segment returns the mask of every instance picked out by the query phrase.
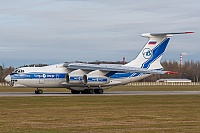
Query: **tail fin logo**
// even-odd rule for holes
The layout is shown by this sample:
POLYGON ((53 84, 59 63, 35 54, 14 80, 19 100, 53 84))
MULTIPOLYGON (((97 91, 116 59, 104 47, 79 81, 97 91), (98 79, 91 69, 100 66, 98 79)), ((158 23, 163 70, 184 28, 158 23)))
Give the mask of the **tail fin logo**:
POLYGON ((149 48, 145 48, 142 53, 144 58, 146 59, 150 59, 152 57, 153 53, 153 51, 149 48))

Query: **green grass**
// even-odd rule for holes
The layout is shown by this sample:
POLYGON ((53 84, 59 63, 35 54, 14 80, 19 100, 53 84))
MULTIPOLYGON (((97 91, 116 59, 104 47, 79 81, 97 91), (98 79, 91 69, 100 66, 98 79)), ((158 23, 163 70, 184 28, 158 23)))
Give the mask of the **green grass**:
MULTIPOLYGON (((79 96, 77 97, 0 97, 0 133, 19 133, 23 132, 38 133, 49 133, 82 132, 90 133, 95 132, 107 133, 120 132, 125 133, 129 132, 156 133, 169 132, 167 133, 176 132, 198 133, 200 129, 200 95, 177 95, 149 96, 145 96, 122 96, 84 97, 79 96)), ((109 89, 112 91, 200 91, 200 86, 120 86, 109 89)), ((0 87, 0 92, 34 92, 35 88, 22 88, 0 87)), ((70 91, 63 88, 49 89, 45 88, 44 92, 63 92, 70 91)))
POLYGON ((153 96, 106 96, 96 97, 92 96, 62 97, 0 97, 0 133, 19 133, 23 132, 36 133, 53 133, 80 132, 91 133, 95 132, 106 133, 120 132, 125 133, 129 132, 138 133, 138 132, 145 133, 163 133, 165 132, 170 133, 174 132, 197 133, 200 131, 200 95, 166 95, 160 96, 157 95, 153 96))

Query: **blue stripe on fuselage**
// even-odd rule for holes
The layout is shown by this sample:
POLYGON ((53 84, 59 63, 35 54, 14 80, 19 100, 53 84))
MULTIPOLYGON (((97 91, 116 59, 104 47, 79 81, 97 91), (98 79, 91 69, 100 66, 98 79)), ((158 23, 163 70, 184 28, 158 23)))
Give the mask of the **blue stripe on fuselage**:
POLYGON ((118 79, 121 78, 125 78, 129 77, 134 73, 129 73, 131 72, 127 73, 116 73, 109 78, 116 79, 114 78, 118 79))
POLYGON ((38 72, 40 73, 35 72, 33 73, 23 73, 15 74, 11 75, 11 78, 14 79, 34 79, 43 78, 48 79, 61 78, 65 78, 66 73, 42 73, 38 72))

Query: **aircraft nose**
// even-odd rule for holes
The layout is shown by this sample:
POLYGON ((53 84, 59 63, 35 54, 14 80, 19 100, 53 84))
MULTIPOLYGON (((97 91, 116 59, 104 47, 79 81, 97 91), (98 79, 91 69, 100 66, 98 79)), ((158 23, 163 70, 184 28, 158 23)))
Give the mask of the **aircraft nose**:
POLYGON ((11 77, 12 76, 8 75, 3 79, 7 82, 10 82, 11 81, 11 77))

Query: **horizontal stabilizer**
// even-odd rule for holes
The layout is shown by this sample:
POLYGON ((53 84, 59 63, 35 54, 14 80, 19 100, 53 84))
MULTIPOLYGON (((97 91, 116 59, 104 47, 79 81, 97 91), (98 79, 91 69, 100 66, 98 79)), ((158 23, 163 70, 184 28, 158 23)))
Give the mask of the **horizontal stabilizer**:
POLYGON ((170 37, 174 35, 181 34, 191 34, 195 32, 173 32, 171 33, 147 33, 141 34, 141 36, 146 37, 160 36, 169 36, 170 37))

